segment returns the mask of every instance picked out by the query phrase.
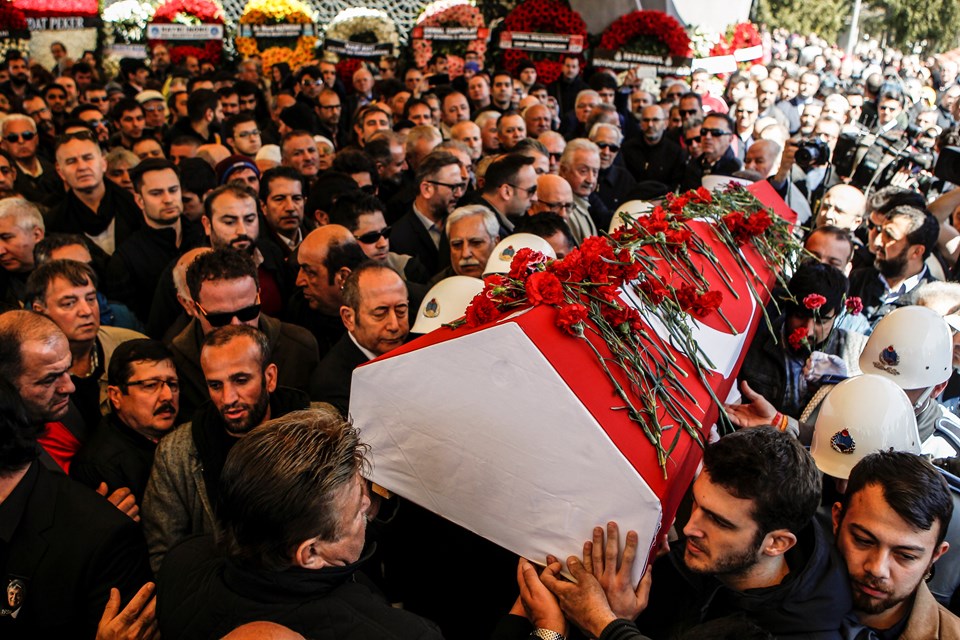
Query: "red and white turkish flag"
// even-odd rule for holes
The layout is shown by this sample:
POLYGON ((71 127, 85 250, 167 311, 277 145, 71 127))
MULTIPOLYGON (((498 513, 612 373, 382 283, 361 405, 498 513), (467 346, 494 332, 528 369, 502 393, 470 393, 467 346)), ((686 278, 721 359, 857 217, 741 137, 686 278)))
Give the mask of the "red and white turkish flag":
MULTIPOLYGON (((638 424, 629 419, 592 350, 583 341, 557 329, 555 308, 544 305, 523 310, 480 328, 442 328, 357 369, 353 376, 350 412, 363 440, 371 446, 372 481, 524 557, 540 562, 549 553, 561 557, 579 553, 596 525, 616 520, 622 531, 637 530, 641 546, 652 544, 661 525, 669 525, 701 459, 701 446, 682 432, 664 470, 659 466, 656 452, 638 424)), ((694 263, 724 296, 721 309, 737 334, 715 312, 704 322, 689 320, 698 343, 713 365, 707 375, 715 396, 726 399, 762 314, 733 255, 704 221, 689 225, 714 250, 715 261, 694 254, 694 263), (721 280, 721 272, 734 284, 735 296, 721 280)), ((657 320, 646 316, 652 340, 669 350, 689 376, 682 383, 691 398, 677 398, 700 424, 705 438, 719 411, 690 361, 671 345, 669 334, 657 320)), ((765 181, 749 188, 759 199, 789 221, 795 217, 765 181)), ((775 277, 751 247, 743 252, 768 287, 775 277)), ((681 429, 663 411, 663 442, 670 443, 681 429)), ((600 354, 609 355, 604 342, 587 332, 600 354)))

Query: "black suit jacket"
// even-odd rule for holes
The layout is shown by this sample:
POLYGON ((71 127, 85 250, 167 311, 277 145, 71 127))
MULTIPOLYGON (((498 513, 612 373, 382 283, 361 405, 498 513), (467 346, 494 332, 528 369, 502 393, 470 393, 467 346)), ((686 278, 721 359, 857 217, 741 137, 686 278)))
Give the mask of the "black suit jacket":
POLYGON ((330 403, 334 406, 346 417, 348 410, 353 369, 369 360, 366 356, 354 343, 346 332, 323 359, 313 374, 310 384, 310 394, 311 400, 330 403))
POLYGON ((61 474, 47 470, 38 462, 34 462, 14 492, 0 507, 8 506, 19 488, 28 493, 26 506, 14 531, 0 569, 0 588, 4 589, 2 604, 6 604, 6 588, 11 580, 18 579, 24 584, 21 607, 16 618, 0 616, 0 637, 10 640, 18 638, 93 638, 112 586, 120 590, 124 605, 152 577, 147 560, 147 549, 138 525, 96 493, 61 474))
POLYGON ((444 262, 449 263, 449 247, 446 241, 445 234, 442 234, 439 251, 434 244, 429 232, 412 209, 404 215, 391 227, 390 240, 390 249, 395 253, 410 255, 418 258, 431 274, 436 273, 444 266, 444 262), (442 259, 446 253, 446 260, 442 259))

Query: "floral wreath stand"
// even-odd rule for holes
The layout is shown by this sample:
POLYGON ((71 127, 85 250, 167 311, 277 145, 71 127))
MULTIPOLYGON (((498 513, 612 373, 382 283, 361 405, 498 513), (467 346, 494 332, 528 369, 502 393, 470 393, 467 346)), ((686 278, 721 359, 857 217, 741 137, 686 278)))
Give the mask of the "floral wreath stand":
POLYGON ((620 17, 604 30, 597 48, 594 52, 593 64, 598 67, 604 67, 617 71, 631 70, 639 77, 655 77, 659 75, 670 75, 689 72, 690 39, 685 30, 676 19, 662 12, 649 10, 638 10, 620 17))
POLYGON ((510 73, 514 74, 524 60, 530 59, 536 67, 539 83, 550 84, 560 77, 562 67, 558 56, 567 53, 579 55, 582 61, 587 35, 586 25, 580 14, 558 0, 526 0, 508 14, 503 23, 503 30, 500 35, 499 47, 503 50, 503 64, 510 73))
POLYGON ((345 86, 351 86, 353 73, 367 60, 375 60, 385 55, 395 55, 399 52, 400 37, 393 20, 382 10, 354 7, 342 11, 330 22, 325 31, 324 44, 324 58, 336 64, 338 76, 345 86))
POLYGON ((466 0, 438 0, 427 6, 419 17, 416 25, 411 34, 414 62, 418 68, 424 69, 433 55, 439 54, 447 56, 449 77, 454 78, 463 74, 463 65, 466 52, 474 52, 482 58, 486 53, 489 30, 485 26, 484 18, 480 11, 466 0))
POLYGON ((264 73, 269 74, 271 66, 284 61, 294 70, 313 61, 317 42, 316 15, 310 7, 299 0, 251 0, 244 9, 239 21, 239 32, 235 42, 238 53, 246 58, 256 55, 261 57, 264 73))
POLYGON ((154 12, 154 8, 148 1, 134 0, 121 0, 112 4, 102 12, 103 23, 103 41, 104 49, 103 60, 104 68, 108 75, 115 76, 119 70, 120 60, 124 58, 147 58, 146 39, 146 27, 154 12))
POLYGON ((31 36, 29 40, 29 55, 32 60, 49 70, 56 64, 49 47, 55 42, 61 42, 66 46, 68 57, 78 61, 84 50, 96 50, 100 22, 98 0, 14 0, 13 4, 25 14, 31 36))
POLYGON ((222 61, 225 33, 223 7, 211 0, 168 0, 158 6, 151 21, 147 26, 148 47, 152 48, 158 44, 163 44, 168 47, 172 63, 176 65, 182 63, 187 56, 194 55, 200 60, 218 64, 222 61))

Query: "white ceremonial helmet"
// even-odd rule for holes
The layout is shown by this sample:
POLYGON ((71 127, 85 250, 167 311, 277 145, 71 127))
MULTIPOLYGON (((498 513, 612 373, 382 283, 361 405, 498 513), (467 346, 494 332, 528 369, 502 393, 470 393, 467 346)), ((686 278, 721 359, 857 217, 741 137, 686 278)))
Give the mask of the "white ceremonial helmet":
POLYGON ((866 374, 845 380, 831 390, 821 404, 814 431, 810 452, 820 470, 827 475, 847 480, 851 470, 863 457, 876 452, 891 450, 920 454, 920 441, 913 406, 902 389, 888 378, 878 375, 866 374))
POLYGON ((631 200, 620 205, 612 217, 608 232, 611 234, 626 224, 623 218, 623 214, 635 220, 654 209, 655 205, 654 203, 642 200, 631 200))
POLYGON ((878 322, 860 355, 859 364, 861 371, 888 378, 903 390, 925 389, 931 388, 949 379, 952 372, 952 359, 953 347, 951 331, 945 320, 931 308, 913 305, 894 310, 878 322))
POLYGON ((528 248, 541 253, 551 259, 556 259, 556 254, 553 248, 545 239, 531 233, 516 233, 506 237, 498 243, 491 253, 484 270, 483 275, 496 274, 505 274, 509 272, 512 260, 518 250, 528 248))
POLYGON ((754 183, 752 181, 737 177, 721 175, 705 175, 702 179, 702 186, 711 191, 716 191, 721 190, 732 184, 746 187, 754 183))
POLYGON ((411 333, 424 334, 428 333, 463 316, 467 307, 475 296, 484 289, 484 281, 480 279, 466 276, 456 275, 444 279, 436 283, 426 294, 419 308, 411 333))

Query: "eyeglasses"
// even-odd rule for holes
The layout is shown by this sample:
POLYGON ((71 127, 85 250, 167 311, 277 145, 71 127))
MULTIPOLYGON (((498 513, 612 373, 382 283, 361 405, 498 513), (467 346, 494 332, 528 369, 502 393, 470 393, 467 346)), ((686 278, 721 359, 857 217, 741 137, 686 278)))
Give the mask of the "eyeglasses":
POLYGON ((105 96, 102 97, 98 96, 88 96, 86 101, 90 103, 96 104, 109 101, 109 98, 105 96))
POLYGON ((620 150, 620 146, 612 143, 599 142, 601 143, 596 143, 599 148, 603 150, 608 150, 612 152, 612 153, 616 153, 620 150))
POLYGON ((562 152, 558 152, 556 153, 552 152, 548 154, 550 155, 549 156, 552 161, 560 162, 559 161, 562 157, 562 152))
POLYGON ((882 106, 878 106, 878 110, 881 111, 896 111, 900 109, 899 105, 888 106, 884 106, 880 105, 882 106))
POLYGON ((166 385, 172 393, 177 393, 180 388, 180 384, 178 380, 174 379, 161 379, 149 379, 138 381, 131 381, 126 383, 125 387, 139 386, 145 393, 155 393, 159 391, 163 385, 166 385))
POLYGON ((319 108, 323 110, 333 110, 342 109, 342 105, 341 104, 338 104, 334 105, 319 105, 319 108))
POLYGON ((875 223, 867 219, 866 225, 868 232, 872 231, 878 233, 882 232, 883 228, 882 224, 875 223))
POLYGON ((539 202, 546 207, 551 210, 564 210, 569 211, 574 208, 574 204, 571 202, 568 203, 564 202, 558 202, 554 203, 545 201, 541 199, 539 202))
POLYGON ((756 113, 756 111, 752 110, 739 110, 736 112, 740 115, 751 115, 756 113))
POLYGON ((679 114, 682 116, 693 115, 698 113, 702 110, 697 109, 693 109, 687 110, 679 109, 679 114))
POLYGON ((84 121, 86 125, 96 128, 102 126, 106 126, 108 121, 99 119, 95 120, 84 121))
POLYGON ((388 226, 382 229, 368 232, 356 237, 357 241, 363 244, 373 244, 379 241, 380 238, 388 239, 392 228, 388 226))
POLYGON ((97 142, 92 131, 90 130, 82 130, 63 134, 58 137, 56 147, 58 147, 72 140, 97 142))
POLYGON ((535 194, 537 190, 537 186, 536 184, 531 187, 527 188, 523 188, 516 185, 509 183, 505 183, 509 186, 520 191, 526 192, 527 196, 531 197, 535 194))
POLYGON ((230 324, 235 317, 241 322, 248 322, 258 317, 261 310, 260 297, 258 293, 256 302, 252 305, 233 311, 209 313, 197 302, 196 306, 212 327, 222 327, 230 324))
POLYGON ((428 183, 433 185, 446 187, 455 193, 459 191, 464 192, 468 186, 466 182, 457 183, 453 184, 430 180, 427 180, 428 183))
POLYGON ((9 134, 3 137, 9 143, 16 143, 22 141, 27 142, 34 139, 37 135, 36 132, 26 131, 19 134, 9 134))
POLYGON ((725 135, 730 135, 732 132, 724 130, 713 128, 701 128, 701 136, 708 135, 712 137, 721 137, 725 135))
POLYGON ((160 112, 164 111, 164 105, 155 105, 153 106, 142 106, 143 110, 148 113, 160 112))
POLYGON ((311 80, 304 78, 301 82, 302 85, 306 85, 323 86, 323 79, 315 80, 311 80))
POLYGON ((236 137, 240 138, 259 137, 262 133, 257 129, 236 133, 236 137))
POLYGON ((698 135, 698 136, 685 137, 684 139, 687 144, 692 144, 696 143, 698 144, 701 142, 702 136, 698 135))
POLYGON ((41 114, 45 113, 49 113, 49 111, 50 111, 48 107, 44 107, 27 113, 30 117, 35 117, 41 114))
POLYGON ((647 123, 653 123, 660 122, 664 121, 664 118, 641 118, 641 122, 646 124, 647 123))

